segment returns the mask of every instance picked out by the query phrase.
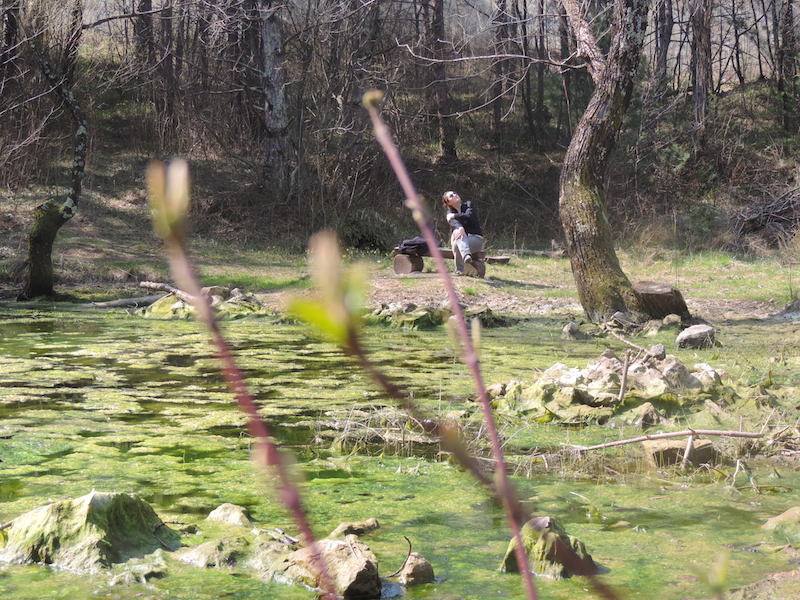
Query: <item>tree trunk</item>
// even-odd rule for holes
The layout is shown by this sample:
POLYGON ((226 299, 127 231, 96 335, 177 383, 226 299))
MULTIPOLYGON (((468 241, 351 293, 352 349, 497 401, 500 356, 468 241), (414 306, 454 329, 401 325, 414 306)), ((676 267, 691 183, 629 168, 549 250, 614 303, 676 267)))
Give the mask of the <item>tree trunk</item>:
POLYGON ((499 57, 505 53, 508 37, 508 16, 506 0, 496 0, 494 14, 492 18, 492 23, 495 28, 494 51, 495 55, 492 69, 494 80, 491 90, 492 98, 492 118, 494 142, 498 146, 503 142, 502 121, 502 99, 505 93, 506 79, 506 59, 499 57))
POLYGON ((3 0, 0 4, 0 8, 2 8, 2 15, 0 15, 0 22, 2 25, 2 48, 0 48, 0 73, 10 71, 18 53, 17 49, 19 40, 19 16, 21 0, 3 0))
MULTIPOLYGON (((153 32, 153 20, 151 14, 141 14, 134 19, 134 32, 136 56, 143 71, 150 67, 154 63, 155 51, 153 32)), ((138 0, 136 7, 137 13, 146 13, 152 10, 152 0, 138 0)))
POLYGON ((197 60, 199 65, 200 73, 201 88, 205 92, 209 91, 209 55, 211 40, 211 23, 213 16, 213 6, 206 5, 199 8, 199 13, 197 29, 198 29, 198 34, 197 60))
POLYGON ((617 134, 628 106, 646 26, 647 0, 616 0, 614 23, 615 31, 607 57, 603 58, 588 25, 581 15, 578 0, 564 0, 564 5, 575 33, 580 53, 588 60, 595 87, 587 108, 576 129, 565 156, 560 179, 560 214, 566 237, 573 274, 581 303, 589 319, 596 322, 605 320, 620 310, 636 320, 643 320, 646 309, 620 265, 613 246, 613 239, 606 213, 604 194, 609 155, 614 146, 617 134))
POLYGON ((163 86, 160 105, 161 111, 163 142, 172 143, 177 125, 175 121, 175 108, 176 84, 174 66, 174 44, 173 19, 174 0, 164 0, 160 21, 160 56, 159 60, 160 72, 163 86))
POLYGON ((536 116, 536 126, 539 133, 537 141, 537 148, 543 150, 545 146, 545 139, 544 141, 548 118, 547 110, 545 104, 545 75, 547 67, 546 63, 548 51, 546 46, 545 27, 545 0, 539 0, 538 7, 539 12, 538 17, 539 22, 536 42, 537 58, 540 62, 537 65, 536 116))
POLYGON ((794 26, 793 5, 793 0, 783 0, 781 9, 780 26, 780 44, 778 48, 777 83, 778 93, 781 100, 782 116, 782 124, 786 132, 793 132, 797 130, 797 100, 796 89, 797 61, 797 46, 794 26))
POLYGON ((739 26, 739 19, 736 10, 738 0, 731 0, 731 15, 734 37, 733 62, 734 70, 740 85, 745 84, 745 79, 742 64, 741 36, 742 36, 739 26))
POLYGON ((759 81, 763 81, 765 77, 763 66, 762 50, 761 45, 761 38, 759 22, 764 15, 760 18, 758 15, 755 4, 755 0, 750 0, 750 4, 753 17, 753 29, 752 34, 753 40, 756 45, 756 53, 758 61, 759 81))
POLYGON ((441 153, 439 160, 445 162, 452 162, 457 160, 456 147, 456 124, 450 115, 449 88, 447 81, 446 64, 443 60, 447 54, 445 37, 444 0, 433 0, 433 6, 431 28, 431 44, 435 57, 441 61, 433 64, 433 92, 435 111, 437 115, 440 146, 441 153))
MULTIPOLYGON (((562 91, 557 130, 557 139, 562 140, 562 124, 566 139, 571 139, 572 135, 571 102, 572 76, 572 72, 570 68, 561 68, 560 71, 562 78, 562 91)), ((571 53, 569 34, 568 21, 566 13, 562 12, 559 17, 560 59, 565 62, 569 60, 571 53)))
POLYGON ((264 180, 269 189, 274 191, 276 199, 282 199, 288 194, 289 180, 289 160, 288 115, 284 83, 285 77, 285 61, 281 23, 277 13, 282 4, 271 0, 259 0, 260 63, 259 67, 263 107, 264 131, 263 153, 264 165, 264 180))
POLYGON ((29 42, 39 61, 41 69, 53 89, 68 108, 76 125, 73 165, 70 172, 71 190, 63 201, 52 199, 35 208, 34 220, 29 237, 28 262, 28 273, 20 299, 27 299, 39 296, 54 294, 54 279, 52 263, 52 248, 59 229, 76 214, 82 188, 87 148, 87 123, 81 108, 71 89, 72 83, 68 73, 74 65, 74 59, 77 55, 82 29, 82 3, 77 1, 73 14, 73 30, 65 50, 64 68, 68 71, 56 74, 42 53, 33 48, 33 41, 29 42))
POLYGON ((673 27, 674 27, 674 20, 672 8, 672 0, 658 0, 656 22, 655 43, 656 41, 656 56, 653 79, 655 95, 659 98, 663 97, 667 87, 667 65, 673 27))
POLYGON ((694 117, 694 147, 696 156, 705 150, 707 138, 709 95, 711 84, 711 35, 710 30, 711 0, 693 0, 691 19, 693 36, 692 49, 692 86, 694 117))

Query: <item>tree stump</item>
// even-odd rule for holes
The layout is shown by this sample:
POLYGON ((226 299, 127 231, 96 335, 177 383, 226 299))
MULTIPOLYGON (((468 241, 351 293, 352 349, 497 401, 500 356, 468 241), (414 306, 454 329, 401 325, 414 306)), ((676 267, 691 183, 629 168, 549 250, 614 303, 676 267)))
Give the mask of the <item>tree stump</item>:
POLYGON ((464 274, 467 275, 476 276, 481 278, 485 277, 486 268, 485 263, 481 260, 476 259, 469 263, 465 263, 464 268, 464 274))
POLYGON ((394 272, 397 274, 406 274, 423 271, 424 263, 422 256, 414 254, 397 254, 394 258, 394 272))
POLYGON ((669 314, 678 314, 684 321, 691 318, 689 311, 680 291, 668 285, 652 282, 642 281, 634 284, 634 290, 640 297, 646 312, 651 318, 658 319, 662 318, 669 314))

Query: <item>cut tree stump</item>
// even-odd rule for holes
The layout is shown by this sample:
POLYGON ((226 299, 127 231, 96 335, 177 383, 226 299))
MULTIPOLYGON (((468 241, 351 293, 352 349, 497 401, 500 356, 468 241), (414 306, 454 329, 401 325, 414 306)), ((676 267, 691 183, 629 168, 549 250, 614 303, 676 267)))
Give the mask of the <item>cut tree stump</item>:
MULTIPOLYGON (((424 271, 424 262, 423 257, 431 257, 431 253, 419 254, 406 254, 400 253, 395 247, 394 264, 394 272, 397 274, 406 274, 424 271)), ((472 254, 477 260, 471 265, 465 265, 465 273, 469 275, 477 275, 482 278, 485 276, 486 264, 508 264, 510 260, 510 256, 486 256, 484 252, 472 254)), ((453 250, 446 248, 440 248, 443 258, 452 260, 454 259, 453 250)))
POLYGON ((414 254, 396 254, 394 258, 394 272, 397 274, 407 274, 415 272, 421 272, 424 266, 424 262, 421 256, 414 254))
POLYGON ((677 314, 685 321, 691 318, 688 308, 679 290, 669 285, 645 281, 633 283, 634 290, 641 298, 645 306, 647 314, 652 318, 656 319, 660 319, 669 314, 677 314))

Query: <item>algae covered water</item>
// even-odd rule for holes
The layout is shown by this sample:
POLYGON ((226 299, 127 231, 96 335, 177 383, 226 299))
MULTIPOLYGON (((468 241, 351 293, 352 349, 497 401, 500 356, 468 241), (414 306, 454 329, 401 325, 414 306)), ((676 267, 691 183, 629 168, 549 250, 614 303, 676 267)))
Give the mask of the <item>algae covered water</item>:
MULTIPOLYGON (((204 332, 194 322, 145 320, 122 312, 34 305, 0 305, 0 522, 53 500, 84 495, 93 489, 135 493, 150 502, 164 521, 198 524, 202 534, 183 538, 186 546, 202 542, 204 517, 223 501, 244 505, 258 524, 293 531, 293 523, 273 496, 270 476, 253 470, 243 419, 226 390, 204 332)), ((292 450, 314 531, 323 537, 341 522, 377 517, 382 527, 363 539, 377 554, 382 576, 394 572, 406 555, 405 535, 434 566, 437 583, 407 590, 407 597, 432 599, 524 597, 519 577, 497 572, 509 538, 502 511, 469 477, 428 446, 393 449, 372 445, 336 447, 329 423, 348 413, 362 419, 386 404, 369 380, 333 346, 316 340, 301 326, 253 317, 224 325, 263 415, 284 447, 292 450)), ((710 598, 709 572, 728 560, 727 587, 749 583, 770 572, 792 568, 786 554, 758 525, 796 503, 797 473, 789 467, 769 475, 777 484, 762 493, 727 486, 711 477, 665 478, 655 471, 579 476, 554 469, 532 478, 515 477, 519 494, 533 513, 553 515, 584 543, 604 572, 603 579, 627 598, 710 598)), ((312 591, 257 580, 234 569, 196 569, 169 560, 168 576, 148 582, 111 586, 106 575, 81 576, 40 566, 0 566, 0 592, 4 599, 43 598, 314 598, 312 591)), ((377 363, 407 388, 427 411, 438 414, 463 412, 470 403, 470 383, 440 330, 425 332, 370 328, 370 346, 377 363)), ((594 340, 566 346, 558 341, 558 325, 544 319, 483 333, 484 369, 490 382, 525 378, 533 369, 559 361, 582 366, 603 348, 594 340)), ((537 443, 551 445, 577 439, 600 440, 617 436, 599 428, 584 433, 533 424, 507 447, 512 454, 537 443)), ((576 578, 559 582, 538 581, 541 598, 567 599, 590 596, 585 581, 576 578)))

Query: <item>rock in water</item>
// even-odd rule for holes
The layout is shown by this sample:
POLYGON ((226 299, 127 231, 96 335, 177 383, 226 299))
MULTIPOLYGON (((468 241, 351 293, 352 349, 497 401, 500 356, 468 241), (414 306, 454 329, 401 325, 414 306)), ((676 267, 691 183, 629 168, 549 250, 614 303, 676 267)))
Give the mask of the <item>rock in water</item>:
POLYGON ((406 586, 411 586, 425 584, 434 582, 435 580, 433 567, 428 560, 418 553, 412 551, 398 576, 399 583, 406 586))
POLYGON ((209 513, 207 520, 214 521, 230 525, 235 525, 244 527, 248 527, 253 523, 247 513, 246 509, 237 505, 230 503, 224 503, 209 513))
MULTIPOLYGON (((333 582, 336 593, 347 599, 364 599, 381 598, 381 581, 378 574, 378 565, 376 557, 369 547, 353 535, 349 535, 343 540, 323 539, 316 542, 327 567, 327 571, 333 582)), ((316 566, 313 560, 310 547, 305 547, 287 556, 283 566, 283 573, 273 573, 273 577, 291 582, 317 586, 316 566)))
POLYGON ((249 541, 243 537, 236 537, 202 543, 190 549, 182 550, 177 557, 183 562, 201 568, 218 568, 228 566, 235 566, 244 559, 249 548, 249 541))
MULTIPOLYGON (((681 464, 687 444, 687 439, 667 439, 647 440, 642 443, 646 459, 651 466, 658 468, 681 464)), ((711 440, 701 439, 694 439, 688 460, 692 465, 697 466, 708 463, 712 464, 718 461, 718 454, 711 440)))
POLYGON ((42 563, 80 572, 96 572, 113 564, 149 554, 160 548, 176 550, 181 546, 180 536, 164 524, 152 508, 136 495, 92 491, 86 496, 45 505, 15 518, 7 533, 8 539, 5 547, 0 550, 0 561, 19 563, 42 563))
MULTIPOLYGON (((568 535, 560 523, 550 516, 533 518, 524 525, 521 532, 528 559, 530 570, 537 575, 558 580, 573 575, 583 575, 597 572, 596 565, 587 551, 583 542, 573 536, 568 535)), ((516 540, 512 538, 510 542, 501 566, 501 571, 510 572, 519 572, 515 554, 516 540)))
POLYGON ((772 531, 777 539, 783 542, 787 542, 793 545, 800 544, 800 506, 794 506, 778 516, 771 518, 762 525, 761 529, 772 531))
POLYGON ((372 517, 360 522, 344 522, 339 524, 327 537, 332 538, 337 538, 352 535, 361 536, 381 528, 376 518, 372 517))

